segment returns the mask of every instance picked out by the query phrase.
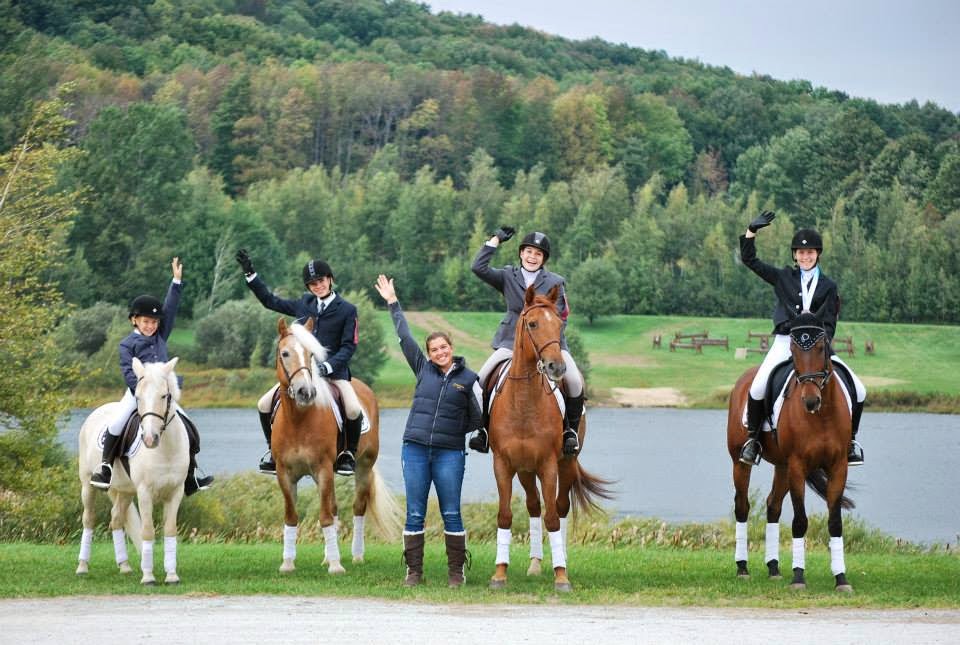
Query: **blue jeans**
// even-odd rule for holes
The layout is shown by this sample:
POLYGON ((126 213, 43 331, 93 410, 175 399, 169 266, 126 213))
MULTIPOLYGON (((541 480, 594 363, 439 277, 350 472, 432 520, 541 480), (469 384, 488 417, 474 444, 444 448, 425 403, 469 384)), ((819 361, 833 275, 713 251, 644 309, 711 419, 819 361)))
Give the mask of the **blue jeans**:
POLYGON ((438 497, 440 510, 446 532, 455 533, 464 531, 460 509, 461 491, 465 468, 465 450, 435 448, 411 442, 404 442, 402 449, 402 468, 406 494, 407 513, 405 531, 411 533, 418 533, 424 530, 427 502, 431 483, 433 483, 438 497))

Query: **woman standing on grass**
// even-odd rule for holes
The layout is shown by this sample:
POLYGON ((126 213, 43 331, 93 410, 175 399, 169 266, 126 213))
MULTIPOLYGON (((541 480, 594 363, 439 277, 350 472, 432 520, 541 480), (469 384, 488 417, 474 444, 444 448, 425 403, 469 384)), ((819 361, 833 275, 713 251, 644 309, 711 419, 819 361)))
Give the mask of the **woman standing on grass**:
POLYGON ((428 335, 425 342, 426 357, 412 336, 398 301, 392 279, 380 274, 375 287, 388 305, 404 355, 417 380, 413 401, 404 432, 401 457, 407 508, 404 535, 404 558, 408 567, 404 585, 413 587, 421 582, 423 571, 424 531, 428 494, 432 483, 437 493, 444 529, 448 567, 448 585, 454 589, 465 583, 466 537, 461 514, 460 502, 465 466, 465 436, 482 426, 481 393, 475 373, 466 367, 463 357, 453 355, 453 346, 448 334, 436 331, 428 335))

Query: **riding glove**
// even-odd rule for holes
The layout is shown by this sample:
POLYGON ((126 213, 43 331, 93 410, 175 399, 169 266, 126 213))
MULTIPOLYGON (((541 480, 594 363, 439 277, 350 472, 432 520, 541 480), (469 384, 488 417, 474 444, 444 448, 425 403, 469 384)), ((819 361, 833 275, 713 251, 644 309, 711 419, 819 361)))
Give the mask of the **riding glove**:
POLYGON ((508 226, 501 226, 493 233, 498 239, 501 243, 505 242, 512 238, 515 234, 515 228, 508 226))
POLYGON ((753 233, 756 233, 759 229, 770 225, 772 221, 775 217, 775 213, 772 211, 764 211, 749 223, 748 230, 753 233))
POLYGON ((239 249, 236 254, 235 259, 240 265, 245 275, 249 276, 255 273, 252 263, 246 250, 244 249, 239 249))

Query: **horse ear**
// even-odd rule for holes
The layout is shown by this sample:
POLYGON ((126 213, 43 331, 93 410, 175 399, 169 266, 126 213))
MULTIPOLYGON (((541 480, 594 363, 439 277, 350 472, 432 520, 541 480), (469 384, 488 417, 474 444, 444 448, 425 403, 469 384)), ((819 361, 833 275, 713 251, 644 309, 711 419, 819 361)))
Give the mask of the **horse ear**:
POLYGON ((134 372, 138 379, 143 377, 145 369, 143 363, 135 356, 132 361, 132 367, 134 372))
POLYGON ((525 290, 525 306, 528 306, 532 304, 535 298, 536 294, 535 290, 532 284, 525 290))
POLYGON ((287 327, 286 323, 285 318, 281 317, 278 320, 278 324, 277 328, 279 336, 284 336, 287 331, 287 327))
POLYGON ((312 332, 314 328, 314 319, 312 316, 308 318, 306 322, 303 326, 307 331, 312 333, 312 332))
POLYGON ((554 304, 559 300, 559 295, 560 286, 556 285, 550 289, 547 294, 547 298, 554 304))
POLYGON ((168 374, 174 370, 179 360, 179 357, 174 357, 167 362, 164 366, 164 370, 168 374))

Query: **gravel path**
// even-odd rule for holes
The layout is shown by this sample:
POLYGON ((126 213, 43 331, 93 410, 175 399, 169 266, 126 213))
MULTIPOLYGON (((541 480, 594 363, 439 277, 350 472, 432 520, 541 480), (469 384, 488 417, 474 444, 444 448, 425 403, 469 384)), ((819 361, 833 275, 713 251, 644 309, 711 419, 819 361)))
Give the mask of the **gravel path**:
POLYGON ((198 596, 164 597, 78 597, 0 601, 0 642, 13 644, 44 643, 97 644, 113 642, 146 643, 260 643, 397 643, 416 645, 423 643, 570 643, 574 642, 631 643, 779 643, 786 637, 790 643, 960 643, 960 610, 851 610, 819 609, 793 610, 544 605, 442 605, 374 600, 273 596, 198 596))

